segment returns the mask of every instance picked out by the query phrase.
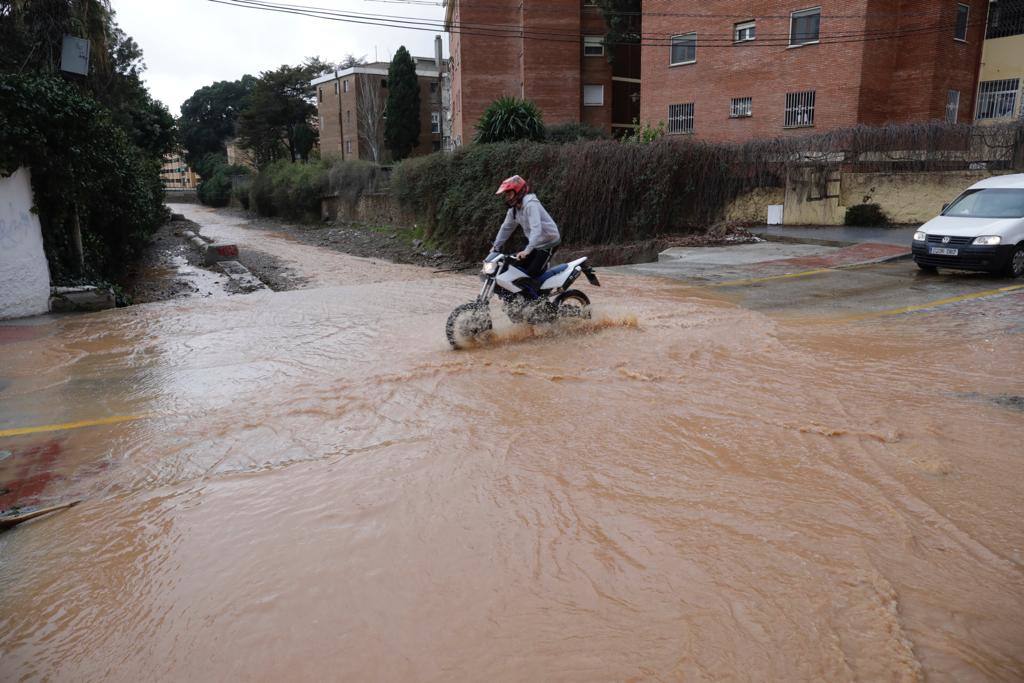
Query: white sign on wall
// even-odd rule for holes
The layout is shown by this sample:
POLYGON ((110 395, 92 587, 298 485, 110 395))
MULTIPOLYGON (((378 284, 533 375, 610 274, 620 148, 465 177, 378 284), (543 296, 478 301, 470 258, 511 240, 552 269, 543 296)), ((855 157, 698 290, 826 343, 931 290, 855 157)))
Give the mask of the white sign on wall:
POLYGON ((39 219, 31 210, 33 203, 29 169, 21 168, 10 177, 0 178, 0 319, 22 317, 45 313, 49 311, 50 279, 39 219))
POLYGON ((68 35, 63 36, 62 49, 61 70, 69 73, 73 73, 81 75, 88 75, 89 71, 90 42, 87 40, 68 35))

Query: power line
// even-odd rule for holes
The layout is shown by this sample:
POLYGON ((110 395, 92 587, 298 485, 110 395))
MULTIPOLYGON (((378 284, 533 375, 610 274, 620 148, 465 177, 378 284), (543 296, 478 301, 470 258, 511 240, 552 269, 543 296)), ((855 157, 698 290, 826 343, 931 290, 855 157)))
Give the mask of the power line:
MULTIPOLYGON (((606 10, 594 6, 595 10, 605 15, 622 16, 650 16, 696 18, 759 19, 789 19, 791 14, 766 15, 754 16, 750 14, 738 14, 683 12, 622 11, 606 10)), ((387 4, 443 8, 450 4, 468 7, 491 9, 516 10, 522 7, 522 0, 518 6, 511 7, 507 4, 496 4, 481 2, 474 0, 460 0, 456 3, 425 0, 362 0, 365 2, 387 4)), ((869 12, 853 14, 822 14, 822 19, 860 19, 877 17, 884 18, 909 17, 934 17, 943 15, 943 10, 923 12, 869 12)), ((564 9, 554 7, 528 7, 529 13, 564 13, 564 9)))
MULTIPOLYGON (((435 32, 446 31, 453 34, 495 38, 524 39, 549 42, 580 43, 584 34, 566 30, 542 30, 507 24, 483 24, 471 23, 446 25, 441 21, 422 18, 343 11, 303 5, 294 5, 262 0, 208 0, 215 3, 242 8, 281 13, 352 24, 435 32)), ((955 24, 908 29, 894 29, 819 36, 818 44, 837 44, 886 40, 916 35, 924 35, 952 30, 955 24)), ((731 35, 718 38, 697 38, 696 47, 784 47, 790 44, 788 33, 776 38, 766 38, 735 44, 731 35)), ((637 42, 624 41, 604 44, 609 45, 633 45, 663 47, 673 45, 669 34, 649 34, 637 42)), ((970 25, 981 25, 982 21, 970 25)))
MULTIPOLYGON (((440 26, 440 21, 425 18, 363 13, 308 5, 287 4, 265 0, 230 0, 230 4, 236 4, 258 8, 266 8, 294 10, 298 13, 322 18, 337 17, 354 18, 385 22, 397 21, 403 24, 412 23, 423 26, 431 26, 432 30, 440 26)), ((572 38, 577 39, 583 34, 574 31, 554 28, 541 29, 535 28, 524 28, 518 25, 480 22, 463 22, 452 24, 464 30, 508 32, 516 36, 572 38)), ((830 39, 902 35, 913 31, 930 30, 937 27, 928 26, 916 29, 912 28, 839 32, 827 34, 830 39)), ((788 41, 791 35, 789 31, 782 33, 767 33, 762 31, 757 36, 763 41, 788 41)), ((660 33, 652 32, 640 32, 637 36, 663 40, 679 33, 675 32, 660 33)), ((732 32, 719 38, 714 37, 702 39, 705 44, 711 45, 717 42, 733 43, 732 32)), ((367 0, 375 2, 384 2, 396 4, 413 4, 408 0, 367 0)), ((947 26, 951 29, 956 25, 952 23, 947 26)))

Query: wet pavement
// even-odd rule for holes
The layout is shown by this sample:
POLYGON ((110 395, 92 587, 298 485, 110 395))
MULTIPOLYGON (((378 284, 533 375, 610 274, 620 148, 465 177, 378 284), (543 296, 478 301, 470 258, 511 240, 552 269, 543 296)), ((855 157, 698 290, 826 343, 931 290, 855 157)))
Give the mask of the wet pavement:
POLYGON ((461 353, 447 349, 442 326, 450 309, 475 295, 476 280, 324 252, 225 219, 204 233, 240 242, 259 240, 312 282, 306 290, 168 302, 75 316, 52 316, 0 325, 0 507, 83 499, 81 505, 0 534, 0 679, 149 680, 747 680, 1019 680, 1024 677, 1024 475, 1021 467, 1024 283, 972 277, 918 276, 910 262, 742 277, 729 280, 651 278, 604 269, 591 325, 531 332, 503 324, 491 344, 461 353))

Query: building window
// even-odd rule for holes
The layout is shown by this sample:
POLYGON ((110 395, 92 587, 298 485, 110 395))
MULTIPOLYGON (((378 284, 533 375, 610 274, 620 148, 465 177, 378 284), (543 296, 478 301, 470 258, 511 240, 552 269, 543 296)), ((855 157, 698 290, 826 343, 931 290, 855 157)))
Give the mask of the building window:
POLYGON ((692 134, 694 131, 694 103, 669 105, 668 122, 668 133, 673 134, 692 134))
POLYGON ((807 127, 813 126, 816 95, 816 91, 806 91, 786 94, 786 103, 784 127, 788 128, 807 127))
POLYGON ((351 110, 347 110, 346 113, 346 123, 351 123, 351 110))
POLYGON ((958 115, 960 96, 960 91, 954 90, 949 90, 947 95, 946 116, 947 123, 956 124, 958 120, 958 115))
POLYGON ((429 84, 429 88, 431 95, 436 94, 437 90, 437 82, 432 80, 429 84))
POLYGON ((323 102, 323 88, 319 86, 318 91, 318 100, 319 102, 323 102))
POLYGON ((439 134, 441 131, 441 118, 439 112, 433 111, 435 112, 431 112, 431 133, 435 134, 439 134))
POLYGON ((671 42, 670 66, 695 63, 696 59, 697 37, 697 33, 690 33, 680 35, 672 36, 671 42))
POLYGON ((730 116, 733 118, 752 117, 752 97, 746 97, 744 98, 733 98, 731 101, 731 105, 730 116))
POLYGON ((969 17, 970 9, 969 5, 959 4, 958 3, 954 37, 957 40, 966 42, 967 38, 969 17))
POLYGON ((821 7, 798 11, 791 14, 790 46, 795 46, 819 42, 821 7))
POLYGON ((1016 101, 1020 83, 1019 78, 993 81, 984 81, 979 84, 979 90, 976 120, 1005 118, 1012 117, 1016 107, 1016 101))
POLYGON ((603 56, 605 53, 604 41, 603 36, 592 36, 583 36, 583 52, 584 56, 589 56, 596 57, 603 56))
POLYGON ((345 153, 349 155, 352 153, 352 143, 350 140, 345 142, 345 153))
POLYGON ((348 93, 350 88, 350 83, 348 79, 342 81, 342 86, 343 92, 348 93))
POLYGON ((604 85, 583 85, 584 93, 583 91, 584 106, 604 106, 604 85))
POLYGON ((986 38, 990 39, 1020 35, 1024 34, 1024 13, 1014 3, 1020 0, 1004 0, 1007 7, 1003 8, 1003 0, 993 0, 989 6, 988 22, 986 38))
POLYGON ((334 83, 334 93, 335 95, 339 94, 339 84, 336 80, 334 83))
POLYGON ((386 89, 388 87, 388 83, 386 79, 382 79, 381 81, 381 85, 382 89, 386 89))
POLYGON ((734 26, 734 42, 746 42, 755 40, 756 34, 756 25, 755 21, 736 23, 734 26))

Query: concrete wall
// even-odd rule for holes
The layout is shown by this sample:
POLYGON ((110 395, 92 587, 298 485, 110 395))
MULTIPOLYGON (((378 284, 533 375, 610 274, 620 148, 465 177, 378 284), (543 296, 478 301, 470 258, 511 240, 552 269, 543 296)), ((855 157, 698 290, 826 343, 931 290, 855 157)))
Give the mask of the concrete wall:
POLYGON ((322 199, 322 218, 326 220, 334 220, 338 219, 374 225, 381 225, 405 227, 414 225, 417 220, 415 216, 402 210, 396 201, 388 193, 364 193, 354 204, 335 196, 327 196, 322 199))
POLYGON ((9 178, 0 178, 0 319, 22 317, 45 313, 49 311, 50 281, 48 266, 44 251, 42 233, 38 216, 31 212, 33 201, 29 170, 22 168, 9 178))
POLYGON ((728 223, 753 224, 762 225, 767 222, 767 206, 784 204, 785 190, 781 188, 758 188, 738 197, 726 207, 723 218, 728 223))
POLYGON ((809 172, 795 175, 788 180, 785 195, 784 224, 789 225, 840 225, 844 223, 846 208, 863 203, 877 203, 894 223, 919 224, 933 218, 941 211, 943 204, 948 203, 970 185, 1003 172, 980 171, 951 171, 947 172, 909 173, 838 173, 826 180, 809 172))
POLYGON ((922 223, 933 218, 941 211, 943 204, 950 202, 965 189, 978 181, 999 174, 988 171, 952 171, 927 173, 855 173, 843 174, 840 201, 845 215, 845 207, 863 203, 878 203, 894 223, 922 223))

